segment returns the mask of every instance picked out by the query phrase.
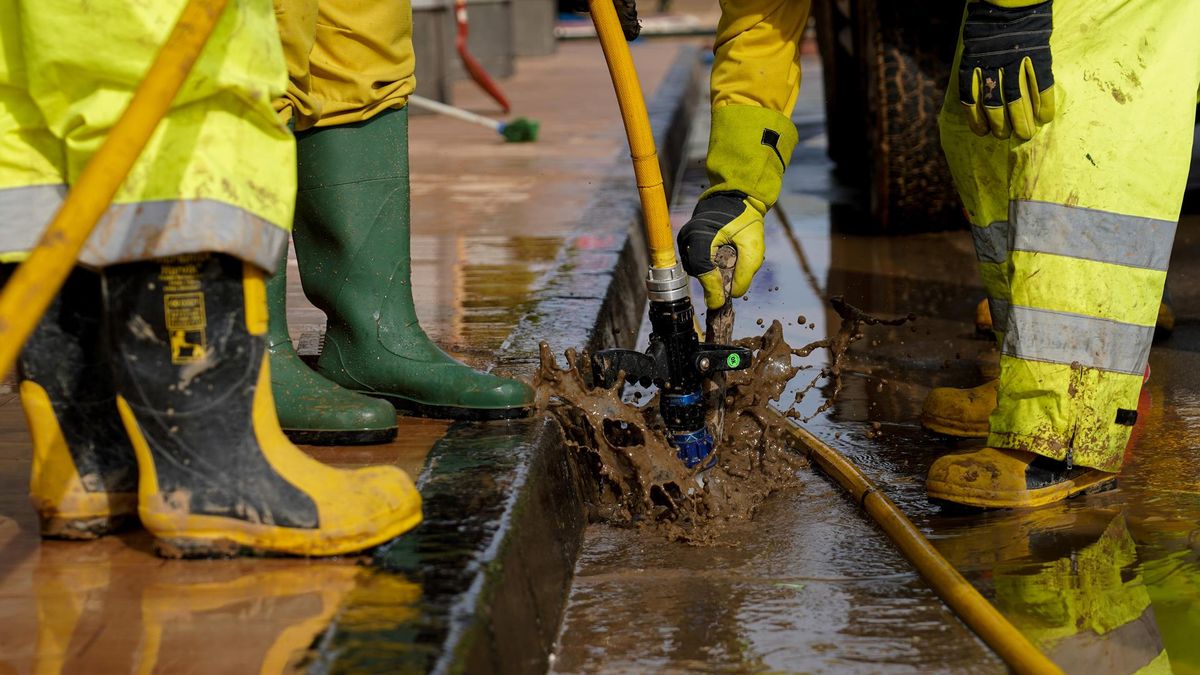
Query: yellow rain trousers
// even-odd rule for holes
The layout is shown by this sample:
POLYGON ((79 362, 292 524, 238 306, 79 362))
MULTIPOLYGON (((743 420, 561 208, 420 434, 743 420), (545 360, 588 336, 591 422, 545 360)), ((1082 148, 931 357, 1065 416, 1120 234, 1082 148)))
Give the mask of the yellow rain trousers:
POLYGON ((275 9, 288 68, 289 82, 285 96, 273 103, 283 122, 294 120, 296 131, 365 121, 388 109, 403 107, 415 87, 415 58, 412 42, 411 6, 409 1, 365 2, 358 0, 275 0, 275 9))
POLYGON ((969 218, 1002 354, 998 404, 990 418, 989 446, 1018 449, 1110 472, 1119 470, 1137 406, 1189 167, 1200 75, 1200 1, 1059 0, 1054 3, 1054 30, 1051 40, 1058 115, 1029 141, 974 136, 958 101, 958 83, 952 80, 940 118, 942 144, 969 218))
POLYGON ((702 197, 721 191, 739 191, 744 193, 762 214, 776 202, 780 191, 783 173, 798 141, 798 134, 790 119, 800 87, 800 40, 809 15, 811 0, 721 0, 722 14, 715 39, 713 69, 711 74, 712 120, 707 166, 710 187, 702 197))
MULTIPOLYGON (((269 0, 235 0, 230 2, 194 69, 82 252, 81 263, 96 266, 201 252, 227 253, 271 271, 285 246, 295 200, 295 149, 289 132, 273 113, 271 101, 285 90, 286 70, 269 0)), ((0 262, 18 262, 34 246, 71 185, 119 118, 185 4, 184 0, 0 0, 0 262)))

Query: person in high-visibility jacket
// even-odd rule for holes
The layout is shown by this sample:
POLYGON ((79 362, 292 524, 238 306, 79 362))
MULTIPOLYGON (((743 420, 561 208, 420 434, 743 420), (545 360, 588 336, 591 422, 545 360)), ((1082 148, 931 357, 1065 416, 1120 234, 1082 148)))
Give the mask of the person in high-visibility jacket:
POLYGON ((926 406, 926 422, 932 416, 967 424, 987 413, 987 448, 947 455, 931 465, 926 484, 930 498, 980 507, 1034 506, 1111 486, 1121 466, 1137 408, 1190 163, 1200 69, 1200 3, 1178 0, 1147 3, 1128 0, 975 0, 968 2, 950 84, 940 118, 942 144, 969 218, 1001 353, 999 383, 965 391, 939 391, 926 406))
MULTIPOLYGON (((246 550, 327 556, 358 551, 393 538, 421 521, 420 498, 407 474, 390 465, 345 472, 320 464, 291 444, 281 432, 272 400, 267 357, 267 312, 264 279, 284 255, 296 190, 294 140, 271 106, 285 88, 286 68, 270 1, 242 0, 229 3, 192 72, 87 243, 76 268, 25 346, 19 361, 20 395, 34 444, 30 494, 45 536, 92 539, 139 518, 168 555, 227 555, 246 550)), ((183 0, 0 0, 0 249, 6 274, 24 258, 129 101, 185 4, 183 0)))
POLYGON ((692 217, 679 232, 678 241, 683 268, 701 281, 708 309, 720 307, 726 300, 720 274, 712 258, 722 245, 734 245, 738 254, 730 291, 735 298, 745 294, 764 259, 764 216, 778 199, 785 171, 798 141, 798 133, 790 117, 796 102, 801 80, 800 41, 810 10, 811 0, 752 0, 740 2, 721 1, 722 13, 716 35, 711 83, 711 130, 706 166, 710 186, 699 198, 692 217))
POLYGON ((290 342, 285 315, 286 265, 283 260, 269 284, 271 365, 275 399, 284 431, 306 442, 337 443, 382 441, 396 433, 395 409, 428 417, 489 419, 525 416, 533 402, 532 390, 522 382, 474 370, 444 353, 423 331, 416 316, 411 285, 407 101, 415 86, 411 7, 407 0, 369 4, 350 0, 274 0, 289 74, 288 90, 274 102, 281 118, 297 131, 299 182, 294 238, 302 285, 308 298, 327 314, 328 324, 316 373, 301 362, 290 342))

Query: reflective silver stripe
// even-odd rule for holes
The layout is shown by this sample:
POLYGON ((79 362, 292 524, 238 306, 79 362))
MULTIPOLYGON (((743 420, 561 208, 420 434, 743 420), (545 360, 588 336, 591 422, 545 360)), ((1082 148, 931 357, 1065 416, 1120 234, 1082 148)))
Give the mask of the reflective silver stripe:
POLYGON ((997 221, 985 227, 971 226, 972 234, 978 260, 982 262, 1001 263, 1007 260, 1009 247, 1009 223, 1005 221, 997 221))
POLYGON ((34 246, 63 201, 67 190, 66 186, 61 184, 47 184, 0 189, 0 251, 8 252, 28 250, 34 246))
POLYGON ((1004 332, 1011 309, 1011 303, 1007 300, 989 297, 988 304, 992 320, 993 330, 1004 332))
POLYGON ((80 259, 83 263, 98 266, 193 253, 208 252, 228 254, 272 271, 286 246, 289 232, 237 206, 213 200, 200 199, 195 200, 165 200, 110 205, 85 247, 80 259))
MULTIPOLYGON (((268 270, 274 270, 279 257, 286 249, 288 232, 258 216, 233 205, 213 200, 166 200, 110 205, 81 253, 80 263, 98 267, 119 263, 193 253, 208 252, 229 254, 268 270)), ((0 251, 25 251, 33 248, 61 203, 66 191, 65 186, 32 186, 0 190, 0 251)))
POLYGON ((1141 326, 1092 317, 1014 305, 1010 309, 1002 350, 1003 354, 1021 359, 1070 365, 1075 364, 1107 371, 1137 375, 1143 374, 1153 337, 1154 326, 1141 326))
POLYGON ((1097 210, 1036 201, 1013 201, 1010 206, 1010 221, 1013 225, 1014 239, 1010 250, 1053 254, 1111 264, 1167 271, 1177 223, 1172 221, 1125 215, 1097 210))

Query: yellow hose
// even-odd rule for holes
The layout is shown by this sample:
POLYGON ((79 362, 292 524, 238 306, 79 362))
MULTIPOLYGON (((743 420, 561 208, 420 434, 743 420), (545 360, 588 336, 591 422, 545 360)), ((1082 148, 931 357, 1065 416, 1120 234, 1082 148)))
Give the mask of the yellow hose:
POLYGON ((0 372, 7 373, 15 361, 23 345, 71 271, 84 244, 145 146, 190 72, 226 5, 228 0, 189 0, 166 42, 132 97, 129 105, 71 188, 63 204, 29 256, 16 270, 0 294, 0 372))
POLYGON ((669 210, 651 128, 636 70, 612 0, 589 0, 589 8, 615 89, 630 148, 643 214, 652 267, 663 269, 675 267, 677 261, 671 229, 669 210))
POLYGON ((878 524, 907 559, 912 563, 948 606, 1017 673, 1062 673, 1061 669, 1033 645, 942 556, 893 502, 869 481, 849 460, 802 428, 793 426, 794 435, 817 465, 847 491, 878 524))

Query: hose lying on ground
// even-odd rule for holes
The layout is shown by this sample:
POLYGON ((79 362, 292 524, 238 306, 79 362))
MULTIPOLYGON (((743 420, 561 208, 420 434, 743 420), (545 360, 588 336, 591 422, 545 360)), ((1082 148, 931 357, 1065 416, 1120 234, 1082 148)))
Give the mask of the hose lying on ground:
POLYGON ((135 92, 128 106, 72 186, 59 210, 26 260, 18 267, 0 294, 0 373, 8 373, 22 347, 72 270, 83 246, 139 156, 191 70, 227 4, 227 0, 189 0, 163 47, 135 92))
POLYGON ((1017 673, 1062 673, 1060 669, 1032 644, 941 555, 897 506, 845 457, 803 428, 793 427, 795 437, 811 461, 832 478, 866 511, 933 588, 942 600, 1017 673))

